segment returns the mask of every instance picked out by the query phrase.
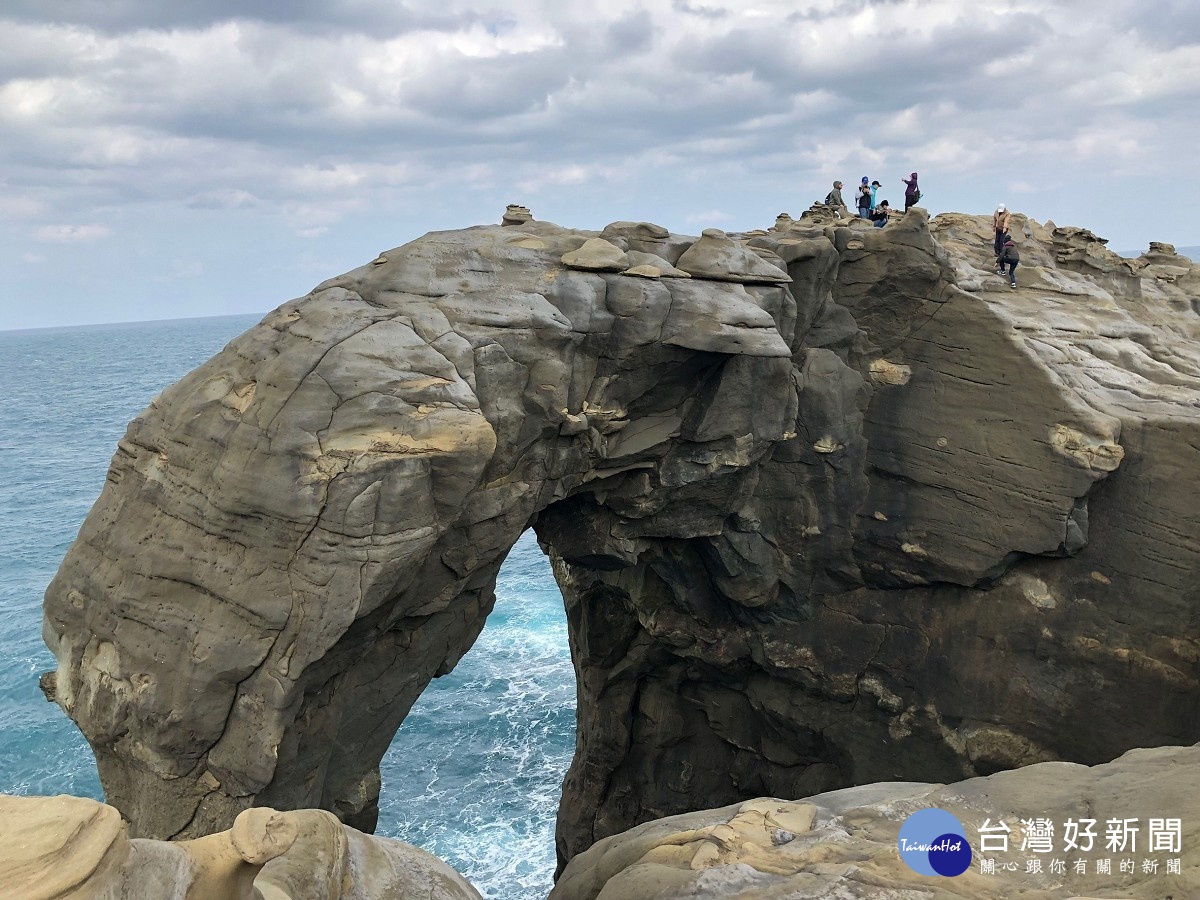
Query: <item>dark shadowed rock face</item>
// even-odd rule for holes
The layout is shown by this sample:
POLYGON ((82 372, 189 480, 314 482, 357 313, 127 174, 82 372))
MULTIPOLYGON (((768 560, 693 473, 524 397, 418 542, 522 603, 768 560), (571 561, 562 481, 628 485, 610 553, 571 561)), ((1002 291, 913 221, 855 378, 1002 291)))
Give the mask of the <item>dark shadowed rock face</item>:
POLYGON ((1200 545, 1192 474, 1200 468, 1199 270, 1166 250, 1123 261, 1087 232, 1021 221, 1019 291, 992 274, 988 221, 912 211, 885 229, 802 220, 733 240, 716 231, 691 239, 639 222, 584 233, 533 221, 428 235, 283 306, 156 400, 122 440, 103 492, 46 596, 45 637, 59 659, 55 697, 93 743, 108 797, 144 836, 192 836, 223 828, 246 806, 325 807, 359 828, 373 825, 379 788, 378 760, 428 680, 451 669, 484 626, 499 565, 523 529, 535 527, 564 594, 579 685, 577 752, 564 786, 558 841, 563 860, 640 821, 759 796, 801 797, 853 784, 893 779, 947 781, 1054 758, 1101 763, 1134 746, 1200 741, 1197 674, 1200 545))

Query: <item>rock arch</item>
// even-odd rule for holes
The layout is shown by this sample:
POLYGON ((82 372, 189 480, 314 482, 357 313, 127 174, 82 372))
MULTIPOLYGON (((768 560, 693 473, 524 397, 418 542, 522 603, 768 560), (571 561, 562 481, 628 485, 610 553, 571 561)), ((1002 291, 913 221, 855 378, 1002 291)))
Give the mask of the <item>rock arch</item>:
MULTIPOLYGON (((1088 560, 1088 498, 1121 460, 1120 420, 1065 389, 1050 365, 998 327, 1005 315, 954 286, 964 263, 947 255, 918 210, 884 231, 802 222, 737 241, 715 230, 689 239, 643 223, 616 223, 596 234, 533 222, 427 235, 284 305, 153 402, 122 439, 101 495, 46 595, 45 635, 59 662, 52 693, 94 746, 105 791, 141 836, 189 837, 223 829, 249 805, 328 808, 349 824, 371 830, 379 791, 378 760, 427 681, 450 670, 483 628, 499 564, 529 526, 549 552, 566 603, 580 698, 578 747, 559 813, 559 852, 565 860, 601 837, 653 817, 764 794, 789 797, 882 778, 942 780, 1056 756, 1114 755, 1149 732, 1165 743, 1195 729, 1153 709, 1096 741, 1062 728, 1084 722, 1089 702, 1128 702, 1171 681, 1151 664, 1116 691, 1084 677, 1129 669, 1079 639, 1113 621, 1121 598, 1090 591, 1090 610, 1066 609, 1088 560), (996 678, 979 649, 1009 640, 995 662, 1039 673, 1037 635, 1048 630, 1074 686, 996 678), (962 429, 966 413, 984 416, 979 434, 962 429), (1056 722, 1030 713, 1053 702, 1056 722)), ((1187 650, 1138 636, 1150 657, 1168 667, 1187 650)), ((1174 691, 1195 706, 1194 671, 1174 691)))

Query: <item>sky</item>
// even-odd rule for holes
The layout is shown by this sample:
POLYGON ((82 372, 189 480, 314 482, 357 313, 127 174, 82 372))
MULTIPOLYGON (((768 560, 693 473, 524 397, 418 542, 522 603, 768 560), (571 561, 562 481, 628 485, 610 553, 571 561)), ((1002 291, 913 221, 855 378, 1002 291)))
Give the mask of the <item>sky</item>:
POLYGON ((988 214, 1001 202, 1038 220, 1088 227, 1118 250, 1141 251, 1151 240, 1200 245, 1200 180, 1190 170, 1200 138, 1200 4, 1192 0, 1007 0, 1002 4, 961 0, 464 0, 4 0, 0 19, 0 329, 263 312, 428 231, 499 222, 507 203, 524 203, 538 219, 596 231, 614 220, 652 221, 680 233, 769 227, 781 211, 797 216, 839 179, 850 189, 865 174, 884 183, 880 197, 902 201, 902 178, 916 169, 928 210, 988 214))

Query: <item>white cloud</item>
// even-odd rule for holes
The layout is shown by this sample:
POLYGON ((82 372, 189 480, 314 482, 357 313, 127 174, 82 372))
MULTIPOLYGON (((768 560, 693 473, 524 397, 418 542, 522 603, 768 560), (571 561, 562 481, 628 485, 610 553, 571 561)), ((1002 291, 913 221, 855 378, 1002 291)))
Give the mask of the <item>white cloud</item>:
MULTIPOLYGON (((169 5, 142 0, 49 4, 12 0, 0 18, 0 215, 48 241, 99 240, 104 226, 62 226, 62 222, 129 222, 154 212, 250 222, 319 244, 368 215, 388 215, 402 234, 495 218, 503 203, 528 199, 584 227, 634 215, 685 223, 697 208, 719 211, 736 225, 768 224, 781 207, 803 208, 837 177, 851 185, 866 172, 895 192, 901 176, 917 168, 932 204, 986 212, 1015 181, 1038 186, 1026 196, 1064 222, 1098 214, 1132 230, 1137 215, 1120 204, 1146 181, 1176 171, 1180 152, 1200 140, 1200 122, 1185 113, 1200 106, 1200 48, 1194 38, 1200 6, 1173 0, 1161 15, 1129 0, 1013 0, 985 14, 959 0, 613 0, 598 8, 552 0, 300 0, 211 0, 169 5), (1084 168, 1105 202, 1062 188, 1084 168)), ((1155 221, 1180 231, 1126 238, 1200 242, 1188 210, 1200 201, 1190 182, 1155 221)))
POLYGON ((35 231, 35 238, 40 241, 54 243, 86 243, 103 239, 111 235, 111 229, 103 225, 89 224, 82 225, 62 224, 42 226, 35 231))
POLYGON ((204 273, 206 267, 198 260, 175 260, 168 271, 159 275, 155 276, 153 280, 159 283, 166 283, 178 281, 199 279, 204 273))
POLYGON ((685 221, 699 227, 712 227, 716 223, 722 223, 731 221, 733 217, 727 213, 716 209, 690 214, 685 216, 685 221))

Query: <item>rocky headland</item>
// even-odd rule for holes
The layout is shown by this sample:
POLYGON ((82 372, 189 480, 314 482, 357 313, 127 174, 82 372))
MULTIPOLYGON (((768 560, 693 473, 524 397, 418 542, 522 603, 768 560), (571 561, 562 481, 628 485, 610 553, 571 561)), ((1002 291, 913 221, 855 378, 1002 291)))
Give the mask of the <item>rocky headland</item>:
POLYGON ((563 865, 600 840, 654 819, 773 796, 792 800, 879 781, 950 783, 1045 761, 1103 764, 1134 748, 1199 742, 1200 506, 1195 501, 1200 455, 1200 269, 1161 244, 1135 261, 1116 256, 1093 233, 1015 218, 1019 289, 993 273, 988 219, 913 210, 882 230, 813 212, 754 234, 683 236, 646 223, 615 222, 598 232, 560 228, 512 206, 502 225, 430 234, 285 304, 154 401, 121 440, 103 491, 46 595, 44 635, 59 664, 44 686, 92 743, 107 796, 139 837, 191 839, 228 829, 247 808, 328 809, 349 826, 370 831, 376 818, 380 757, 425 684, 452 668, 484 626, 499 565, 522 531, 534 528, 563 591, 578 682, 578 743, 559 809, 558 850, 563 865))

